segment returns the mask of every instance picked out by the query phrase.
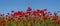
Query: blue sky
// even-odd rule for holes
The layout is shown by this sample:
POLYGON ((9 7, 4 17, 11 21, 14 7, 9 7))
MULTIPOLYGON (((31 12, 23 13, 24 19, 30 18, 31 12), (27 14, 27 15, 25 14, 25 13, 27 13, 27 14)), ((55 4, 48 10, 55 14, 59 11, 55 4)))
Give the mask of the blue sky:
POLYGON ((10 13, 10 12, 12 9, 16 11, 20 10, 21 11, 26 11, 26 10, 28 7, 29 5, 33 10, 40 9, 47 8, 49 12, 50 11, 52 13, 55 11, 59 11, 60 9, 60 0, 0 0, 0 13, 4 14, 9 13, 10 13))

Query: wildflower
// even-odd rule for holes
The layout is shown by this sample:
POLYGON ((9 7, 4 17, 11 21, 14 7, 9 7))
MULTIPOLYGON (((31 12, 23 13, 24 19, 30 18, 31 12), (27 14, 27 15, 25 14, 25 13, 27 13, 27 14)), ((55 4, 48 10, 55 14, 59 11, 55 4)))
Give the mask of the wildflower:
POLYGON ((49 14, 52 15, 52 13, 49 14))
POLYGON ((14 12, 14 15, 17 16, 18 16, 18 12, 14 12))
POLYGON ((54 13, 55 17, 57 14, 55 11, 54 13))
POLYGON ((24 12, 22 11, 18 11, 18 15, 20 15, 24 16, 24 12))
POLYGON ((14 20, 13 16, 11 19, 12 20, 14 20))
POLYGON ((37 14, 38 18, 41 18, 41 15, 39 14, 37 14))
POLYGON ((60 25, 60 20, 56 23, 59 25, 60 25))
POLYGON ((40 10, 40 13, 43 14, 44 14, 44 10, 40 10))
POLYGON ((32 10, 29 6, 27 10, 27 11, 31 11, 32 10))
POLYGON ((15 10, 11 10, 12 14, 14 11, 15 10))
POLYGON ((45 11, 43 10, 37 10, 37 12, 41 14, 45 14, 45 11))
POLYGON ((46 20, 49 18, 46 16, 43 17, 45 21, 46 20))
POLYGON ((2 22, 3 23, 4 23, 5 25, 6 21, 3 17, 2 22))
POLYGON ((38 14, 41 10, 37 9, 38 14))
POLYGON ((31 13, 35 16, 38 14, 36 13, 38 12, 34 11, 31 13))
POLYGON ((6 20, 11 21, 11 18, 9 17, 6 18, 8 19, 6 20))
POLYGON ((44 11, 47 11, 47 8, 44 8, 44 11))
POLYGON ((55 17, 53 17, 52 20, 56 21, 58 19, 55 17))
POLYGON ((16 16, 13 14, 10 15, 14 18, 16 16))
POLYGON ((3 17, 2 19, 2 25, 5 26, 6 26, 6 21, 3 17))
POLYGON ((28 15, 25 15, 26 20, 28 17, 28 15))
POLYGON ((26 12, 30 15, 31 15, 31 12, 30 11, 26 12))

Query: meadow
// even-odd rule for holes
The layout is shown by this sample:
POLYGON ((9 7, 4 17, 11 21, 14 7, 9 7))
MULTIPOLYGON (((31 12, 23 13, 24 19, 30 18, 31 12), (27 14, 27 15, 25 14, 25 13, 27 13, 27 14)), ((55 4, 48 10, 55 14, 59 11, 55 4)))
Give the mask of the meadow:
POLYGON ((11 13, 7 13, 7 15, 1 14, 0 15, 0 26, 60 26, 60 22, 59 18, 60 16, 58 16, 58 13, 54 12, 53 16, 52 13, 48 12, 47 11, 46 13, 47 9, 39 10, 40 9, 34 10, 32 10, 29 6, 28 9, 27 8, 26 12, 21 11, 17 11, 17 12, 13 10, 11 10, 11 13))

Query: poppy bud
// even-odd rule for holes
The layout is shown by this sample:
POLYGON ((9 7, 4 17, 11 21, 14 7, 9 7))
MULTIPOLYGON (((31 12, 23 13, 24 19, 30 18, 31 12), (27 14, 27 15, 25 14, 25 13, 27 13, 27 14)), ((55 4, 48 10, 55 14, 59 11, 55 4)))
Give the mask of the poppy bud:
POLYGON ((47 8, 44 8, 44 11, 47 11, 47 8))
POLYGON ((11 10, 11 12, 14 12, 14 10, 11 10))

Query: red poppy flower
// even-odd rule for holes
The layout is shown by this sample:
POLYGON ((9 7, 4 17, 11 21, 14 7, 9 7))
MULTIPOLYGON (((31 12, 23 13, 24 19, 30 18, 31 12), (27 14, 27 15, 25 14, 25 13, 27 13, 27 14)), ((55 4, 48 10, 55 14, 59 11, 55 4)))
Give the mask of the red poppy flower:
POLYGON ((6 23, 6 20, 4 19, 2 19, 2 23, 6 23))
POLYGON ((12 20, 14 20, 13 16, 11 19, 12 20))
POLYGON ((14 15, 17 16, 18 14, 18 12, 15 12, 14 15))
POLYGON ((22 11, 18 11, 18 15, 22 15, 23 17, 24 13, 23 11, 22 11))
POLYGON ((30 15, 31 15, 31 12, 30 11, 26 12, 30 15))
POLYGON ((20 17, 18 17, 18 20, 20 20, 20 17))
POLYGON ((56 23, 59 25, 60 25, 60 20, 56 23))
POLYGON ((12 13, 11 16, 15 17, 14 13, 13 15, 12 13))
POLYGON ((32 10, 29 6, 27 10, 27 11, 31 11, 32 10))
POLYGON ((37 14, 38 18, 41 18, 41 15, 39 14, 37 14))
POLYGON ((32 11, 32 15, 36 16, 37 15, 37 11, 32 11))
POLYGON ((28 15, 25 15, 26 20, 28 17, 28 15))
POLYGON ((29 12, 25 12, 24 15, 29 15, 29 12))
POLYGON ((40 11, 38 8, 37 10, 38 14, 40 11))
POLYGON ((42 17, 45 19, 43 20, 48 20, 48 17, 46 16, 42 17))
POLYGON ((44 14, 45 11, 44 10, 40 10, 40 13, 43 14, 44 14))
POLYGON ((7 17, 7 20, 9 21, 13 20, 9 17, 7 17))
POLYGON ((54 21, 58 19, 55 17, 53 17, 52 20, 54 20, 54 21))

